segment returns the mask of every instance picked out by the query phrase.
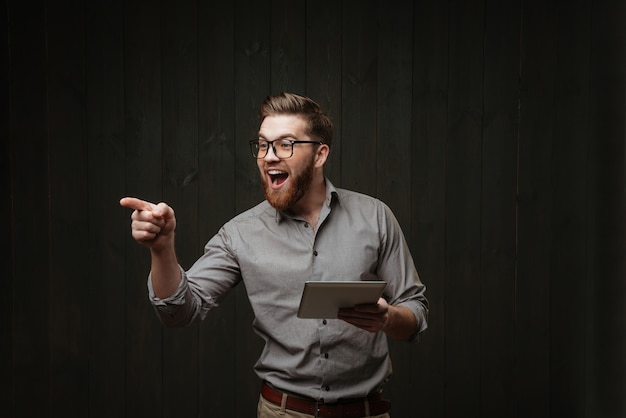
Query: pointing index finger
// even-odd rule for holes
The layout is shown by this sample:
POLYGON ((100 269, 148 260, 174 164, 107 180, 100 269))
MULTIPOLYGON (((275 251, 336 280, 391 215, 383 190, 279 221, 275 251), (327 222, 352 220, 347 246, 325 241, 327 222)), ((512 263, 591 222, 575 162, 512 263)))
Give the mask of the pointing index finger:
POLYGON ((148 211, 152 212, 156 207, 156 205, 146 201, 139 199, 131 197, 125 197, 120 200, 120 205, 127 208, 139 211, 148 211))

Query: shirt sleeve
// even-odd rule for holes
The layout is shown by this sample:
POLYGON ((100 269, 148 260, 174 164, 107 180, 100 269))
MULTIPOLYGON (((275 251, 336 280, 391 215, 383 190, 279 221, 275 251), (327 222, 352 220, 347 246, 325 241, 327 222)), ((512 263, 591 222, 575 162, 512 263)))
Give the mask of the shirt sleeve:
POLYGON ((220 302, 241 279, 237 260, 229 246, 229 237, 224 227, 206 244, 204 253, 189 270, 185 271, 179 266, 181 273, 181 280, 177 289, 170 297, 162 299, 155 296, 150 273, 148 280, 148 288, 149 298, 159 318, 164 325, 172 327, 188 326, 205 318, 209 310, 218 306, 220 302))
POLYGON ((158 317, 163 324, 170 327, 174 327, 187 326, 193 322, 193 311, 195 310, 193 302, 193 297, 189 293, 189 287, 186 274, 180 266, 181 274, 181 280, 177 289, 170 297, 161 299, 156 296, 152 284, 152 275, 149 274, 147 283, 148 289, 149 299, 153 306, 158 317))
POLYGON ((427 328, 428 306, 428 301, 425 295, 426 287, 421 281, 417 271, 405 237, 397 220, 389 207, 381 202, 383 209, 379 218, 381 235, 381 251, 377 275, 388 283, 385 293, 391 305, 407 307, 413 312, 417 320, 417 327, 414 334, 408 340, 413 342, 418 335, 427 328))

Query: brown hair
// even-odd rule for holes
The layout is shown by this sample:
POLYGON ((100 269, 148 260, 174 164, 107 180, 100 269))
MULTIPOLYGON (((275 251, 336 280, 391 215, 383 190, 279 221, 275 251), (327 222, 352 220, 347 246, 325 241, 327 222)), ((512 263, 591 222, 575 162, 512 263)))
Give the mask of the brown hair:
POLYGON ((290 93, 284 92, 274 96, 268 96, 262 104, 259 113, 259 118, 261 122, 268 116, 272 116, 286 114, 301 116, 307 122, 308 126, 306 134, 330 146, 332 141, 333 126, 330 119, 316 102, 309 98, 290 93))

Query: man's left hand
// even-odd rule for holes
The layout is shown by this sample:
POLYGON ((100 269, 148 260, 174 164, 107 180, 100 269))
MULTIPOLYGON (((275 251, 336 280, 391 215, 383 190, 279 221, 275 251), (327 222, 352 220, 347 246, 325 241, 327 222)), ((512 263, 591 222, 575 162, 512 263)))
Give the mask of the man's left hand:
POLYGON ((384 331, 389 321, 389 306, 387 302, 384 298, 379 298, 377 304, 369 304, 357 305, 352 308, 341 308, 338 313, 338 318, 366 331, 374 333, 372 332, 384 331))

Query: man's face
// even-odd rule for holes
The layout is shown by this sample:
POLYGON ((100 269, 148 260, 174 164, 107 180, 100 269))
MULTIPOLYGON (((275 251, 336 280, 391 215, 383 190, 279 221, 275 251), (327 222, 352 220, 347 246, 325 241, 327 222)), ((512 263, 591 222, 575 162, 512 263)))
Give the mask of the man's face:
MULTIPOLYGON (((266 198, 271 205, 279 210, 286 210, 294 206, 306 193, 312 181, 314 172, 315 144, 294 144, 292 157, 285 159, 279 159, 274 153, 271 146, 267 154, 263 159, 257 159, 257 163, 266 198)), ((281 139, 286 139, 310 141, 310 137, 305 134, 306 126, 305 120, 298 116, 292 115, 267 116, 263 121, 259 130, 259 139, 270 141, 281 139)))

